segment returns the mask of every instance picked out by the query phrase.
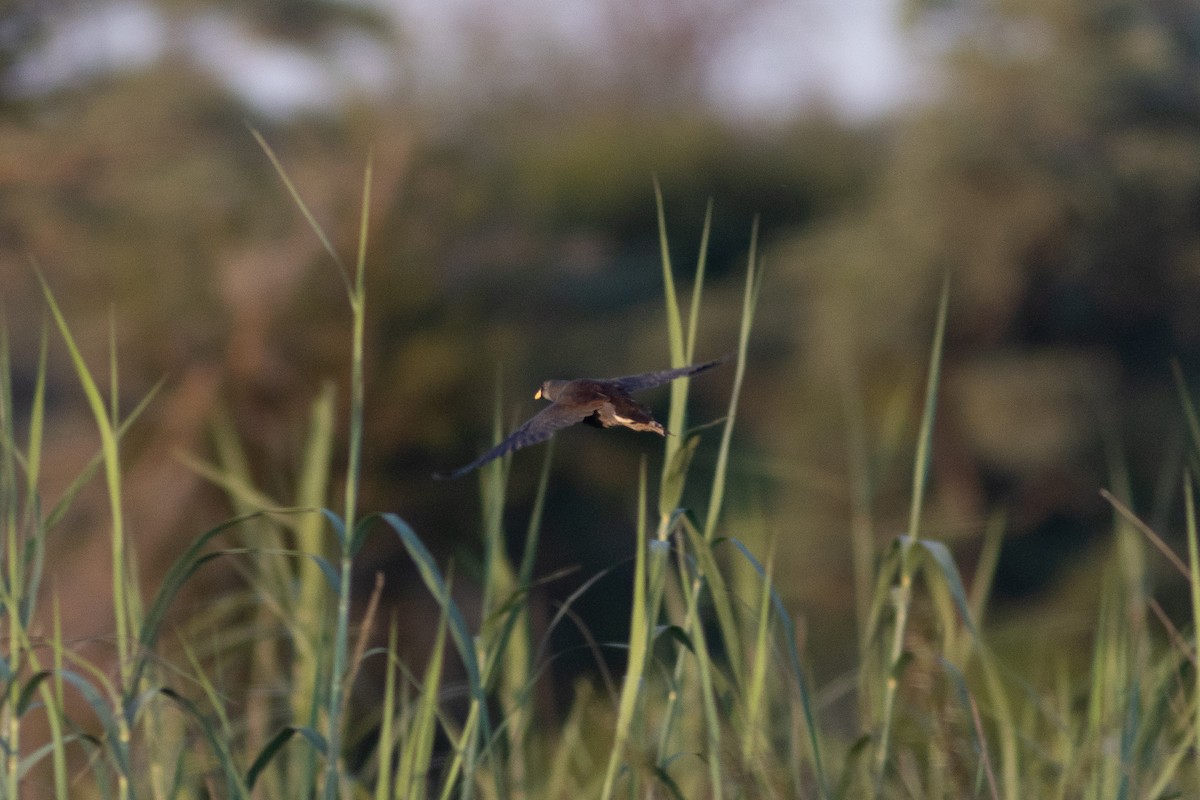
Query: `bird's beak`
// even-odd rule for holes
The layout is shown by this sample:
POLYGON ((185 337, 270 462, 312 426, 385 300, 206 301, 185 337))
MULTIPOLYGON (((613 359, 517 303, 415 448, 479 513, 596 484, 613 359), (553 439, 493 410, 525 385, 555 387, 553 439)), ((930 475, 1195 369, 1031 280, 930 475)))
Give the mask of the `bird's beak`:
POLYGON ((535 394, 533 399, 542 399, 543 397, 543 393, 541 389, 539 388, 535 394))

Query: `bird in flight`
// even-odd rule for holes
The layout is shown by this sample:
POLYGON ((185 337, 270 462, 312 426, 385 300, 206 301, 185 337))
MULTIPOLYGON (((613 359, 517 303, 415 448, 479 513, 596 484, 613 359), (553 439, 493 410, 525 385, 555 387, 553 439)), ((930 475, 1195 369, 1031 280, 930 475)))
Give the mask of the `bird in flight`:
POLYGON ((622 426, 636 430, 667 434, 662 425, 654 419, 649 410, 631 397, 631 393, 657 386, 711 369, 727 360, 727 356, 713 361, 683 367, 611 379, 548 380, 541 384, 534 398, 549 400, 550 404, 524 423, 504 440, 472 462, 450 473, 436 473, 434 477, 440 479, 457 479, 490 461, 516 450, 548 440, 559 430, 581 422, 603 428, 622 426))

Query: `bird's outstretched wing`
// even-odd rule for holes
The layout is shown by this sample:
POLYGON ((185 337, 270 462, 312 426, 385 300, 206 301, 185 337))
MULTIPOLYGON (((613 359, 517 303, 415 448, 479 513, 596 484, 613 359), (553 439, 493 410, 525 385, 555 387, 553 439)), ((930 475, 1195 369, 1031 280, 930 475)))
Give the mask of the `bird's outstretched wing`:
POLYGON ((593 404, 570 406, 554 403, 546 407, 528 420, 501 442, 472 462, 458 469, 448 473, 434 473, 434 479, 456 479, 480 467, 494 459, 501 457, 513 451, 548 440, 559 430, 580 422, 595 411, 602 401, 593 404))
POLYGON ((633 392, 650 388, 667 383, 675 379, 699 373, 717 366, 725 362, 731 356, 727 355, 719 359, 704 363, 691 365, 679 368, 609 379, 605 381, 619 385, 626 392, 633 392))

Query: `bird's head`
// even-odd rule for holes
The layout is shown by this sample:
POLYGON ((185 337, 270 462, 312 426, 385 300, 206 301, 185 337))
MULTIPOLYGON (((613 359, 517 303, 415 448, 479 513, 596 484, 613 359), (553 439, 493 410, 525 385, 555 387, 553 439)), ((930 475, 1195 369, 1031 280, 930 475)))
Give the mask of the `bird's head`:
POLYGON ((544 399, 553 402, 557 400, 561 393, 564 387, 570 381, 560 380, 548 380, 543 382, 535 394, 535 399, 544 399))

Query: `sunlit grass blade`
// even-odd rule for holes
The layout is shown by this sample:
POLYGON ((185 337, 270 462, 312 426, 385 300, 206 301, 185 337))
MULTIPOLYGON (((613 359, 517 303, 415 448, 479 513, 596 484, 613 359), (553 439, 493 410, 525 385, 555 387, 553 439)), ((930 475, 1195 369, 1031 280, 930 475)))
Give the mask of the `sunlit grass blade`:
POLYGON ((465 669, 472 701, 469 724, 464 727, 464 736, 469 735, 465 743, 464 767, 466 772, 464 779, 469 787, 473 782, 480 743, 491 743, 492 730, 486 692, 474 642, 461 611, 452 598, 449 589, 433 557, 409 525, 392 512, 379 515, 400 538, 401 542, 417 567, 423 581, 446 615, 450 633, 465 669), (470 725, 477 725, 479 730, 473 731, 470 725))
POLYGON ((63 675, 65 662, 61 612, 59 598, 55 595, 52 602, 52 627, 49 644, 51 649, 51 668, 53 672, 52 686, 48 686, 44 695, 50 731, 51 740, 55 747, 53 763, 56 797, 66 797, 67 777, 66 746, 67 738, 64 734, 65 722, 65 696, 63 675))
MULTIPOLYGON (((244 472, 229 463, 222 452, 219 465, 211 464, 186 453, 180 453, 176 455, 180 463, 199 476, 225 492, 226 496, 238 515, 250 514, 258 509, 279 507, 283 504, 254 486, 248 472, 244 472)), ((218 443, 227 437, 219 434, 216 438, 218 443)))
POLYGON ((572 780, 572 762, 577 762, 585 774, 599 774, 587 754, 587 750, 583 747, 585 720, 591 715, 594 698, 591 682, 582 679, 576 681, 573 694, 574 700, 566 719, 562 723, 558 735, 550 742, 549 773, 544 782, 543 796, 549 798, 587 796, 592 793, 587 791, 576 781, 572 780))
POLYGON ((1021 741, 1023 729, 1013 710, 1013 704, 1005 687, 994 658, 986 649, 980 648, 979 664, 983 675, 985 696, 989 715, 994 722, 1000 761, 1000 783, 1001 793, 1005 800, 1018 800, 1022 797, 1021 784, 1022 764, 1021 741))
MULTIPOLYGON (((680 367, 685 365, 686 361, 682 316, 677 296, 666 228, 665 211, 662 191, 656 176, 654 187, 658 225, 659 241, 667 324, 669 348, 672 367, 680 367)), ((676 417, 677 408, 675 398, 673 394, 670 420, 672 424, 678 426, 682 418, 682 406, 686 401, 686 395, 678 406, 679 418, 676 417)), ((691 311, 693 317, 698 313, 698 309, 694 307, 691 311)))
POLYGON ((525 590, 532 584, 542 528, 542 520, 547 496, 554 453, 554 438, 546 443, 543 463, 534 497, 526 530, 521 562, 518 569, 518 579, 520 587, 525 590))
MULTIPOLYGON (((506 594, 512 590, 513 582, 504 549, 503 518, 508 459, 502 458, 493 460, 478 471, 482 500, 482 519, 484 574, 482 606, 482 615, 485 619, 492 613, 496 593, 506 594)), ((494 391, 492 444, 498 444, 505 436, 502 409, 502 373, 498 368, 494 391)))
MULTIPOLYGON (((824 762, 824 751, 809 682, 801 662, 799 643, 796 637, 795 624, 778 592, 773 586, 770 590, 772 606, 784 638, 784 651, 790 667, 798 696, 819 796, 823 798, 833 798, 827 777, 824 762)), ((745 544, 734 537, 729 540, 737 548, 762 579, 766 579, 766 570, 745 544)))
POLYGON ((118 667, 123 680, 129 677, 133 644, 129 629, 130 622, 128 600, 126 593, 128 582, 119 439, 107 405, 93 376, 86 364, 68 324, 45 278, 35 266, 35 273, 43 291, 43 295, 60 335, 68 350, 77 378, 84 393, 100 436, 110 510, 111 530, 110 534, 112 579, 112 598, 116 627, 116 649, 118 657, 118 667))
POLYGON ((479 666, 473 641, 462 613, 451 597, 449 589, 432 555, 409 525, 391 512, 380 515, 380 519, 387 523, 400 538, 401 542, 411 557, 428 589, 447 614, 451 634, 462 658, 474 691, 481 685, 479 666))
POLYGON ((35 673, 22 688, 19 681, 33 655, 26 643, 26 615, 21 607, 27 603, 28 551, 23 540, 27 537, 35 547, 40 538, 22 530, 19 499, 20 492, 19 463, 23 462, 14 434, 12 375, 7 327, 0 318, 0 534, 3 538, 0 560, 4 568, 0 588, 0 598, 3 602, 3 616, 7 621, 7 646, 0 653, 0 748, 4 754, 2 792, 6 796, 15 797, 19 791, 21 766, 19 757, 22 747, 22 720, 27 693, 34 690, 45 679, 35 673))
POLYGON ((405 710, 408 696, 405 690, 397 692, 397 676, 404 671, 404 666, 397 653, 398 621, 397 615, 393 612, 388 629, 388 639, 386 647, 382 652, 375 650, 371 655, 382 656, 385 661, 384 684, 377 743, 374 752, 376 771, 374 800, 385 800, 394 794, 404 796, 404 792, 392 786, 397 765, 396 753, 398 736, 397 731, 399 721, 405 710))
POLYGON ((349 299, 351 314, 351 387, 348 413, 349 423, 344 515, 348 527, 354 528, 357 518, 357 503, 361 480, 365 395, 365 366, 364 362, 366 309, 365 269, 367 256, 373 177, 373 162, 369 156, 364 171, 359 222, 359 233, 353 289, 349 299))
MULTIPOLYGON (((257 589, 279 599, 294 648, 288 672, 283 672, 279 643, 264 640, 257 645, 255 656, 256 672, 264 682, 287 681, 290 687, 288 704, 293 722, 314 728, 319 722, 321 708, 328 704, 329 680, 318 690, 330 662, 327 644, 334 621, 328 599, 338 596, 341 578, 330 559, 335 557, 327 525, 340 534, 342 521, 326 509, 323 513, 306 513, 288 518, 296 550, 307 557, 298 559, 256 558, 259 574, 266 585, 257 589)), ((330 476, 335 438, 335 385, 326 381, 310 407, 306 441, 296 488, 295 503, 304 508, 324 508, 331 498, 330 476)), ((314 759, 294 759, 287 762, 286 780, 288 786, 309 786, 314 779, 316 765, 314 759)), ((269 707, 261 707, 253 718, 261 721, 250 742, 265 742, 271 716, 269 707)), ((263 605, 258 612, 259 624, 270 626, 270 611, 263 605)), ((280 792, 283 774, 271 773, 270 788, 280 792)), ((283 539, 271 528, 250 533, 273 539, 283 539)), ((357 544, 339 539, 338 543, 354 552, 357 544)))
POLYGON ((974 638, 978 639, 979 633, 971 616, 971 606, 960 574, 949 549, 943 543, 926 539, 918 542, 937 569, 936 575, 940 577, 960 615, 963 623, 974 638))
MULTIPOLYGON (((145 655, 152 653, 161 627, 170 606, 188 581, 202 566, 225 554, 221 551, 205 552, 212 539, 245 522, 268 512, 255 512, 228 520, 212 528, 192 542, 186 550, 176 560, 165 576, 159 589, 144 616, 138 638, 140 648, 145 655)), ((137 686, 149 660, 144 657, 138 660, 131 686, 137 686)))
POLYGON ((758 262, 758 238, 759 222, 756 216, 752 227, 742 305, 734 378, 710 491, 708 508, 704 523, 704 537, 708 542, 712 539, 723 507, 727 478, 728 462, 733 430, 737 416, 740 396, 745 374, 748 347, 762 282, 762 272, 758 262))
MULTIPOLYGON (((666 226, 664 202, 660 185, 655 177, 654 186, 658 228, 665 311, 671 367, 683 367, 690 356, 689 347, 685 345, 683 317, 677 295, 666 226)), ((668 519, 679 504, 685 480, 686 472, 665 470, 660 482, 658 539, 665 539, 668 534, 666 526, 668 519)), ((681 433, 685 426, 689 378, 671 381, 667 430, 681 433)), ((678 452, 684 443, 679 436, 667 436, 664 445, 664 464, 671 468, 678 466, 678 452)), ((689 329, 693 329, 700 310, 698 303, 700 293, 698 285, 693 294, 694 303, 690 311, 689 329)), ((697 281, 703 280, 702 270, 698 268, 697 281)), ((707 227, 701 240, 707 244, 707 227)), ((704 262, 702 248, 701 269, 704 262)))
POLYGON ((748 651, 752 659, 749 677, 746 683, 744 705, 744 726, 741 742, 742 763, 750 765, 766 745, 768 726, 767 722, 766 697, 767 667, 770 661, 771 645, 769 638, 771 615, 771 590, 774 565, 774 547, 773 544, 764 569, 754 616, 756 622, 753 647, 748 651))
POLYGON ((619 768, 625 761, 632 736, 632 729, 647 660, 650 633, 654 621, 650 619, 647 592, 648 570, 647 562, 649 554, 646 528, 647 492, 647 477, 644 459, 639 474, 639 491, 636 545, 626 673, 619 696, 617 718, 614 725, 612 744, 605 773, 604 783, 600 794, 601 800, 608 800, 614 796, 619 768))
MULTIPOLYGON (((411 720, 407 726, 404 744, 401 753, 392 796, 419 799, 425 797, 432 763, 434 742, 437 726, 438 699, 441 683, 444 660, 448 615, 443 611, 440 617, 435 638, 419 691, 418 701, 411 720)), ((395 645, 389 645, 389 650, 393 650, 395 645)))
MULTIPOLYGON (((1191 606, 1193 629, 1200 630, 1200 536, 1198 530, 1194 492, 1194 477, 1190 474, 1185 474, 1183 480, 1188 561, 1192 577, 1189 583, 1189 594, 1191 606)), ((1191 743, 1191 750, 1195 755, 1197 772, 1200 773, 1200 669, 1193 672, 1193 721, 1191 743)))
POLYGON ((950 277, 948 273, 944 279, 939 303, 936 327, 930 351, 930 362, 925 391, 924 403, 914 463, 908 534, 913 544, 919 539, 921 518, 929 472, 932 461, 933 432, 941 377, 941 370, 946 326, 949 310, 950 277))
POLYGON ((503 666, 500 682, 500 699, 506 721, 509 784, 515 792, 527 791, 526 786, 534 777, 528 763, 530 731, 533 723, 532 700, 535 681, 534 666, 533 623, 530 617, 529 599, 541 530, 541 522, 553 459, 554 439, 547 443, 543 464, 526 531, 523 555, 515 577, 503 548, 503 538, 498 538, 497 553, 501 559, 498 566, 486 567, 485 575, 496 572, 496 594, 505 593, 504 602, 490 615, 495 619, 485 619, 483 627, 495 630, 487 639, 488 652, 484 671, 486 684, 490 687, 497 683, 496 672, 503 666))
POLYGON ((716 616, 718 627, 725 647, 733 656, 730 661, 734 684, 740 689, 743 685, 742 671, 744 667, 740 656, 743 652, 741 634, 733 605, 733 598, 713 552, 714 542, 705 539, 688 517, 683 517, 681 526, 687 538, 689 551, 696 560, 698 580, 697 585, 707 585, 709 598, 716 616))
MULTIPOLYGON (((172 689, 162 689, 157 691, 184 711, 187 717, 201 732, 217 762, 216 773, 224 778, 226 795, 231 798, 247 798, 250 790, 242 781, 232 752, 227 732, 219 731, 192 701, 172 689)), ((209 684, 209 701, 214 699, 211 684, 209 684)))
POLYGON ((692 296, 689 308, 686 339, 684 346, 684 363, 692 363, 695 358, 695 349, 703 290, 705 281, 709 244, 711 234, 714 205, 713 199, 709 197, 702 226, 696 267, 694 272, 692 296))
POLYGON ((1146 540, 1150 542, 1174 569, 1187 580, 1191 580, 1193 574, 1184 562, 1164 540, 1126 505, 1106 490, 1101 489, 1099 493, 1113 508, 1117 512, 1119 519, 1141 533, 1146 540))
MULTIPOLYGON (((16 773, 18 785, 25 780, 29 773, 48 757, 52 757, 55 751, 62 749, 63 745, 74 743, 82 737, 76 735, 64 736, 61 740, 53 740, 44 744, 21 758, 16 763, 17 768, 16 773)), ((67 790, 64 784, 59 794, 56 787, 56 797, 68 797, 67 790)))
MULTIPOLYGON (((57 526, 67 514, 83 486, 89 482, 104 463, 105 453, 102 442, 101 447, 72 481, 56 503, 46 515, 43 527, 48 530, 57 526)), ((119 442, 150 405, 167 382, 163 379, 154 385, 116 429, 115 437, 119 442)))
MULTIPOLYGON (((25 514, 26 524, 32 527, 40 502, 36 489, 40 482, 43 441, 45 429, 46 380, 48 359, 49 331, 47 325, 42 325, 39 345, 39 352, 34 380, 34 388, 29 407, 28 440, 25 463, 27 492, 25 514)), ((36 594, 36 590, 31 587, 31 594, 36 594)))
POLYGON ((348 271, 324 230, 310 210, 271 146, 257 129, 249 127, 251 134, 269 159, 285 186, 293 201, 305 218, 310 228, 318 238, 322 246, 338 268, 348 294, 354 296, 354 287, 348 271))
MULTIPOLYGON (((723 500, 731 435, 744 373, 745 361, 754 312, 761 283, 761 273, 757 268, 757 220, 751 236, 734 381, 728 414, 721 423, 723 427, 702 541, 693 541, 689 546, 699 559, 706 561, 692 578, 693 586, 682 588, 688 600, 684 624, 694 624, 698 613, 696 602, 705 581, 711 582, 710 593, 718 613, 725 649, 740 654, 740 635, 729 605, 729 600, 722 576, 709 549, 723 500)), ((686 445, 668 451, 660 484, 660 520, 658 535, 659 541, 681 522, 690 535, 696 533, 686 515, 675 508, 682 493, 686 475, 698 438, 694 435, 687 438, 686 445)), ((658 748, 659 759, 665 758, 677 718, 681 695, 673 691, 668 697, 658 748)), ((676 683, 683 679, 684 660, 681 652, 677 657, 673 674, 676 683)), ((735 674, 734 684, 741 690, 741 659, 733 658, 730 663, 735 674)), ((651 594, 651 614, 656 620, 658 612, 658 592, 651 594)), ((652 586, 658 586, 657 571, 652 571, 652 586)), ((703 262, 700 263, 697 280, 703 279, 703 262)), ((660 230, 665 239, 664 223, 660 212, 660 230)), ((692 308, 693 320, 698 313, 698 308, 692 308)), ((668 300, 668 318, 673 314, 668 300)))
MULTIPOLYGON (((974 620, 977 627, 982 628, 985 616, 986 606, 990 596, 998 565, 1007 522, 1003 514, 994 514, 988 521, 984 530, 983 538, 980 554, 976 561, 968 597, 968 604, 970 611, 970 618, 974 620)), ((957 654, 959 664, 965 661, 969 647, 957 654)))
POLYGON ((1152 688, 1153 701, 1148 709, 1135 746, 1139 772, 1146 777, 1138 783, 1146 787, 1144 797, 1165 797, 1170 786, 1195 785, 1194 772, 1190 782, 1187 774, 1189 766, 1193 766, 1196 755, 1192 745, 1195 735, 1195 694, 1188 705, 1179 705, 1180 699, 1189 697, 1178 677, 1194 667, 1191 654, 1177 648, 1173 654, 1152 665, 1152 680, 1147 682, 1152 688))
MULTIPOLYGON (((722 776, 721 717, 718 711, 715 688, 716 668, 708 643, 704 621, 699 613, 690 613, 688 617, 688 627, 684 644, 691 652, 694 658, 694 666, 698 680, 698 700, 703 721, 702 726, 703 758, 707 765, 709 781, 708 792, 716 800, 725 796, 722 776)), ((705 585, 703 581, 692 582, 685 579, 680 583, 688 608, 695 609, 699 606, 699 598, 691 595, 702 590, 705 585)), ((741 663, 741 650, 730 648, 731 663, 741 663)), ((679 694, 678 688, 672 688, 672 694, 679 694)), ((693 528, 693 539, 699 539, 693 528)), ((657 766, 662 770, 665 765, 661 763, 657 766)), ((701 542, 699 547, 704 548, 706 543, 701 542)), ((660 745, 660 760, 663 749, 660 745)))
MULTIPOLYGON (((682 437, 683 444, 675 448, 668 461, 664 462, 660 487, 660 509, 670 508, 672 510, 678 508, 686 482, 689 468, 701 438, 695 434, 688 434, 682 437)), ((671 518, 669 512, 665 519, 671 518)), ((667 525, 663 530, 670 530, 667 525)))
POLYGON ((920 524, 931 458, 932 438, 940 379, 943 347, 949 300, 949 277, 947 273, 943 282, 935 331, 931 348, 930 362, 914 465, 907 537, 901 546, 898 584, 893 595, 894 616, 891 645, 888 653, 884 682, 879 737, 876 745, 874 769, 875 797, 883 797, 888 764, 899 679, 898 672, 902 662, 912 595, 915 566, 913 549, 920 540, 920 524))
MULTIPOLYGON (((45 559, 45 546, 44 535, 47 529, 41 517, 40 477, 45 418, 45 401, 49 330, 42 326, 37 367, 34 382, 34 390, 29 409, 28 444, 23 461, 25 470, 25 498, 21 521, 25 537, 24 552, 19 556, 24 570, 24 576, 18 576, 18 570, 10 570, 9 589, 19 601, 21 626, 27 626, 32 622, 36 603, 40 595, 45 559)), ((10 520, 13 549, 10 558, 16 556, 18 538, 15 513, 17 502, 11 502, 14 515, 10 520)), ((4 424, 5 437, 11 441, 11 394, 10 375, 5 375, 4 381, 9 390, 9 414, 4 424)), ((19 455, 14 443, 12 453, 19 455)), ((57 719, 50 724, 57 725, 57 719)))

